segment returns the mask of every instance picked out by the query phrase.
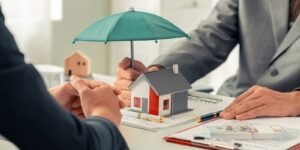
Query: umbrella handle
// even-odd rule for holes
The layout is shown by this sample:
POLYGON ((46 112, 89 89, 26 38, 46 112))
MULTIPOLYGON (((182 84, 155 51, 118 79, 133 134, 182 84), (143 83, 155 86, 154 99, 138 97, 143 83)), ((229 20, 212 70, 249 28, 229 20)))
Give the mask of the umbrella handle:
POLYGON ((134 69, 135 67, 134 54, 134 42, 132 41, 130 41, 131 53, 131 68, 134 69))

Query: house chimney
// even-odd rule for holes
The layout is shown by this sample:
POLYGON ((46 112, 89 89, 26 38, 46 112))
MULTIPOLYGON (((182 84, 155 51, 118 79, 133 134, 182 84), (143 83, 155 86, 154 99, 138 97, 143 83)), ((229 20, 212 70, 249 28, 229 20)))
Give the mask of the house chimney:
POLYGON ((174 74, 179 74, 179 65, 177 64, 173 64, 173 70, 174 74))

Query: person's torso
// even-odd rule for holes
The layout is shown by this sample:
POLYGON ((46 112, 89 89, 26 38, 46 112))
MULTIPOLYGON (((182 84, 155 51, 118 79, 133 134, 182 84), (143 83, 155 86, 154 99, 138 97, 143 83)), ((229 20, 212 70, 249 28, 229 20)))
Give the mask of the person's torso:
POLYGON ((240 68, 237 75, 226 82, 225 83, 220 90, 219 94, 233 96, 239 95, 253 85, 258 85, 265 86, 272 89, 280 91, 290 91, 300 86, 300 41, 298 38, 300 35, 300 21, 299 16, 291 28, 289 30, 289 20, 290 2, 287 0, 240 0, 239 3, 238 17, 239 21, 239 33, 240 55, 240 68))

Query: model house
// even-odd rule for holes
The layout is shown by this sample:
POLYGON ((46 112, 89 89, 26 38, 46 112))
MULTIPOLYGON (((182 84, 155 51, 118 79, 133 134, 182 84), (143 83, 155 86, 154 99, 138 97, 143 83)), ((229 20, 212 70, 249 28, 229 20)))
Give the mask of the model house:
POLYGON ((91 66, 91 62, 89 58, 84 54, 78 51, 76 51, 65 59, 64 70, 64 74, 68 76, 75 75, 83 77, 88 77, 90 74, 91 66))
POLYGON ((187 90, 191 88, 190 84, 186 80, 183 75, 179 73, 178 65, 174 65, 173 68, 168 68, 153 72, 148 72, 141 75, 128 87, 131 91, 131 110, 144 113, 148 113, 153 115, 166 116, 183 112, 188 110, 187 105, 187 90))

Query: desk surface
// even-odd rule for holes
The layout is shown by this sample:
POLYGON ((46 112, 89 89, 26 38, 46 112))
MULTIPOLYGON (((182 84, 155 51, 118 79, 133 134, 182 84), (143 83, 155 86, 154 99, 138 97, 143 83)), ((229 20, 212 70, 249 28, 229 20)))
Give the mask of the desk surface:
POLYGON ((186 124, 169 128, 160 130, 156 132, 150 131, 145 130, 127 126, 123 125, 121 125, 120 130, 122 133, 127 142, 130 149, 135 150, 154 150, 152 149, 159 150, 165 150, 169 149, 173 150, 192 149, 190 150, 196 149, 200 149, 198 148, 197 148, 186 146, 181 145, 167 142, 163 139, 165 136, 170 135, 177 132, 196 125, 196 123, 190 123, 186 124))

